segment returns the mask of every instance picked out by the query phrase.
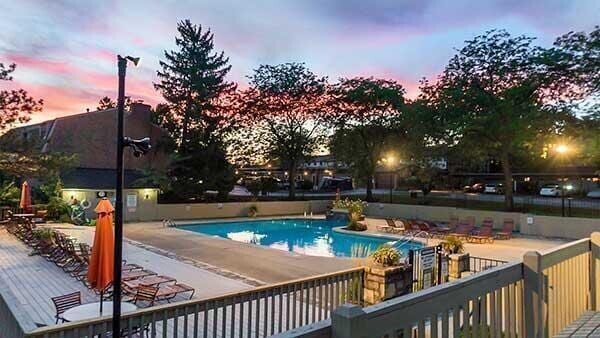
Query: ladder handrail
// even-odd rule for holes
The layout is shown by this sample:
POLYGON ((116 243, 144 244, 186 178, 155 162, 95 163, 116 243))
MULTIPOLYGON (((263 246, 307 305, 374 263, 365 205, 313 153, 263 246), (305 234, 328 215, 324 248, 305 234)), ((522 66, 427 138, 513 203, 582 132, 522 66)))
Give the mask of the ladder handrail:
MULTIPOLYGON (((410 242, 420 234, 424 234, 429 235, 429 233, 421 230, 415 233, 410 234, 410 236, 403 238, 405 239, 394 241, 392 244, 392 246, 398 249, 410 242), (397 246, 398 242, 400 242, 399 245, 398 244, 397 246)), ((426 243, 424 244, 427 245, 428 243, 428 238, 429 237, 425 236, 426 243)))

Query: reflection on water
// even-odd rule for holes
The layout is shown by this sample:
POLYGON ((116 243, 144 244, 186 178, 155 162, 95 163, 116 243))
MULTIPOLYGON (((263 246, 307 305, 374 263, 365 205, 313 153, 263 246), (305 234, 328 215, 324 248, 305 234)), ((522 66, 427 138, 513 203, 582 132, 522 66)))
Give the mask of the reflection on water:
MULTIPOLYGON (((254 244, 305 255, 329 257, 351 257, 352 247, 359 247, 364 254, 374 250, 389 240, 357 235, 350 235, 333 232, 331 228, 346 225, 343 221, 334 221, 301 219, 279 219, 273 220, 209 223, 185 226, 181 228, 200 233, 222 237, 236 241, 254 244)), ((412 248, 419 247, 419 243, 403 246, 404 253, 412 248)))

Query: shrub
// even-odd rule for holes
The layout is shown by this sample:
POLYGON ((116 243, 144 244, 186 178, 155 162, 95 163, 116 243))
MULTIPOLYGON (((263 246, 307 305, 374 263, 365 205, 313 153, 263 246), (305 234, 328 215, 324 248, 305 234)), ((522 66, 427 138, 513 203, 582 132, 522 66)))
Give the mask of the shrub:
POLYGON ((64 214, 68 216, 69 212, 69 207, 68 203, 61 198, 57 197, 51 197, 47 205, 47 217, 50 219, 56 220, 60 219, 64 214))
POLYGON ((69 215, 67 214, 63 214, 57 219, 56 220, 61 223, 73 223, 73 221, 69 215))
POLYGON ((367 225, 358 221, 357 219, 351 219, 346 228, 349 230, 354 231, 363 231, 367 230, 367 225))
POLYGON ((397 249, 390 245, 384 244, 371 254, 371 258, 372 258, 374 262, 380 264, 385 267, 390 266, 394 266, 399 264, 401 256, 400 252, 397 249))
POLYGON ((359 219, 363 212, 364 208, 364 203, 360 200, 351 200, 347 198, 343 200, 338 200, 334 201, 333 207, 335 208, 348 210, 350 221, 347 227, 350 229, 356 227, 363 227, 361 231, 366 230, 366 225, 357 225, 359 219))
POLYGON ((447 252, 452 253, 450 254, 463 253, 464 251, 464 247, 463 243, 461 239, 455 236, 446 236, 444 240, 444 241, 441 242, 442 248, 447 252))
POLYGON ((248 211, 248 217, 256 217, 256 216, 258 213, 258 207, 254 204, 253 204, 249 206, 248 211))

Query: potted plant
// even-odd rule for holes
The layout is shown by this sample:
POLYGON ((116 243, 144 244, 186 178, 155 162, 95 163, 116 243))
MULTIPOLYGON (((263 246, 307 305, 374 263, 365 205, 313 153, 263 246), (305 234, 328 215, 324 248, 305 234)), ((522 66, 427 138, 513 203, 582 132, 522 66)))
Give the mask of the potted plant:
POLYGON ((371 254, 371 257, 375 263, 379 264, 384 267, 389 267, 398 265, 400 261, 401 255, 397 249, 390 245, 382 245, 376 250, 371 254))
POLYGON ((253 204, 249 206, 248 211, 248 217, 256 217, 258 213, 258 207, 254 204, 253 204))

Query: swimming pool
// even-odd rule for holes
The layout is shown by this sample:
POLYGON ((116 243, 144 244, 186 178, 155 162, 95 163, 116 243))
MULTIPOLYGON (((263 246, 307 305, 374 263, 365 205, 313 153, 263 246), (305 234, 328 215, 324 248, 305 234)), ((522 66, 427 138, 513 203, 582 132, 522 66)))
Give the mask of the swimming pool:
MULTIPOLYGON (((390 242, 391 239, 341 233, 333 231, 333 228, 345 225, 346 221, 331 221, 319 219, 270 219, 262 220, 221 222, 194 224, 179 226, 183 229, 207 235, 216 236, 240 242, 249 243, 311 256, 336 257, 352 257, 353 246, 356 253, 356 247, 366 248, 367 251, 373 251, 383 244, 390 242)), ((419 242, 410 242, 401 247, 404 258, 410 249, 422 247, 419 242)))

